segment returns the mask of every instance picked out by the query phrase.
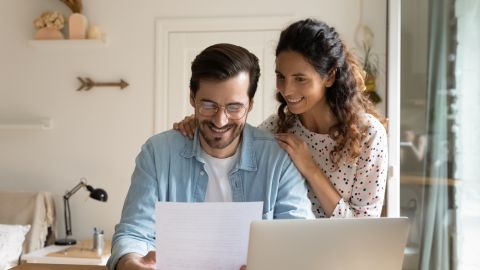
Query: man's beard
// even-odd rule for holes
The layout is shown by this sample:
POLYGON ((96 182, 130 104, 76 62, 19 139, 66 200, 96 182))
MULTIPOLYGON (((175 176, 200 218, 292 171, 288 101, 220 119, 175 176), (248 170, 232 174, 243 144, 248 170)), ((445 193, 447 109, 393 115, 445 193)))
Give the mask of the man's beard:
POLYGON ((209 147, 213 149, 223 149, 227 147, 232 144, 234 140, 240 136, 243 130, 245 123, 239 124, 228 124, 218 129, 211 121, 205 120, 198 124, 200 134, 209 147), (214 128, 216 132, 222 130, 225 132, 222 136, 220 131, 218 136, 212 135, 212 129, 210 128, 214 128))

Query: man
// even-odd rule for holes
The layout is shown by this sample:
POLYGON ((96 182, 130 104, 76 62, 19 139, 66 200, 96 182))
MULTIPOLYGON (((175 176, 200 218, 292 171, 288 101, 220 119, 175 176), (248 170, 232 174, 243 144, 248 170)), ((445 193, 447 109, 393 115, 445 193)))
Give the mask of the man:
POLYGON ((113 242, 112 254, 108 263, 108 269, 154 269, 155 265, 154 241, 155 231, 154 209, 156 201, 185 202, 232 202, 263 201, 263 218, 312 218, 310 202, 307 197, 305 182, 287 154, 269 134, 246 124, 247 115, 251 111, 260 73, 257 57, 241 47, 229 44, 217 44, 207 48, 196 57, 192 64, 192 74, 190 82, 190 103, 195 109, 195 118, 198 126, 193 141, 172 130, 161 133, 150 138, 144 145, 136 160, 136 167, 132 177, 132 182, 124 206, 120 223, 116 227, 113 242))

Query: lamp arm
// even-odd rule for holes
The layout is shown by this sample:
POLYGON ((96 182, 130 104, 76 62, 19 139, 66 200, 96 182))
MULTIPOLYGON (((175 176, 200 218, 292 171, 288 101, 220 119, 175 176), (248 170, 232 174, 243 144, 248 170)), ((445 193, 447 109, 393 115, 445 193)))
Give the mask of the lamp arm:
POLYGON ((74 194, 80 189, 87 186, 84 178, 82 178, 78 184, 69 191, 65 193, 63 197, 64 205, 64 211, 65 225, 66 239, 67 237, 72 235, 71 216, 69 200, 70 197, 74 194))
POLYGON ((65 197, 63 198, 64 202, 64 211, 65 225, 66 239, 67 237, 72 235, 71 218, 71 214, 70 210, 69 199, 65 197))
POLYGON ((73 188, 64 195, 64 199, 68 199, 67 200, 81 188, 85 186, 87 186, 85 181, 83 177, 80 182, 81 183, 79 183, 73 188))

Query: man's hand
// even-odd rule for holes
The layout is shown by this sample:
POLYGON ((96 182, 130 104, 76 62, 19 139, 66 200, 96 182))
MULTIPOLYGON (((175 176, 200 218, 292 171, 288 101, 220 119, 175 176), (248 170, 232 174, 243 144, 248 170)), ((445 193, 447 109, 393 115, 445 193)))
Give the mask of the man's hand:
POLYGON ((130 253, 123 256, 118 262, 116 268, 118 270, 155 270, 156 264, 156 255, 155 251, 151 251, 146 254, 143 258, 140 254, 134 253, 130 253))

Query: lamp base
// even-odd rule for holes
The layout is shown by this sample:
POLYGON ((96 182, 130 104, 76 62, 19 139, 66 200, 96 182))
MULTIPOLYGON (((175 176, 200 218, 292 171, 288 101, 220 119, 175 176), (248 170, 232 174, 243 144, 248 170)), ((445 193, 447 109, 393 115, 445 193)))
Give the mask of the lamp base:
POLYGON ((59 239, 55 241, 55 245, 63 245, 61 246, 70 245, 75 245, 77 241, 75 239, 63 238, 64 239, 59 239))

